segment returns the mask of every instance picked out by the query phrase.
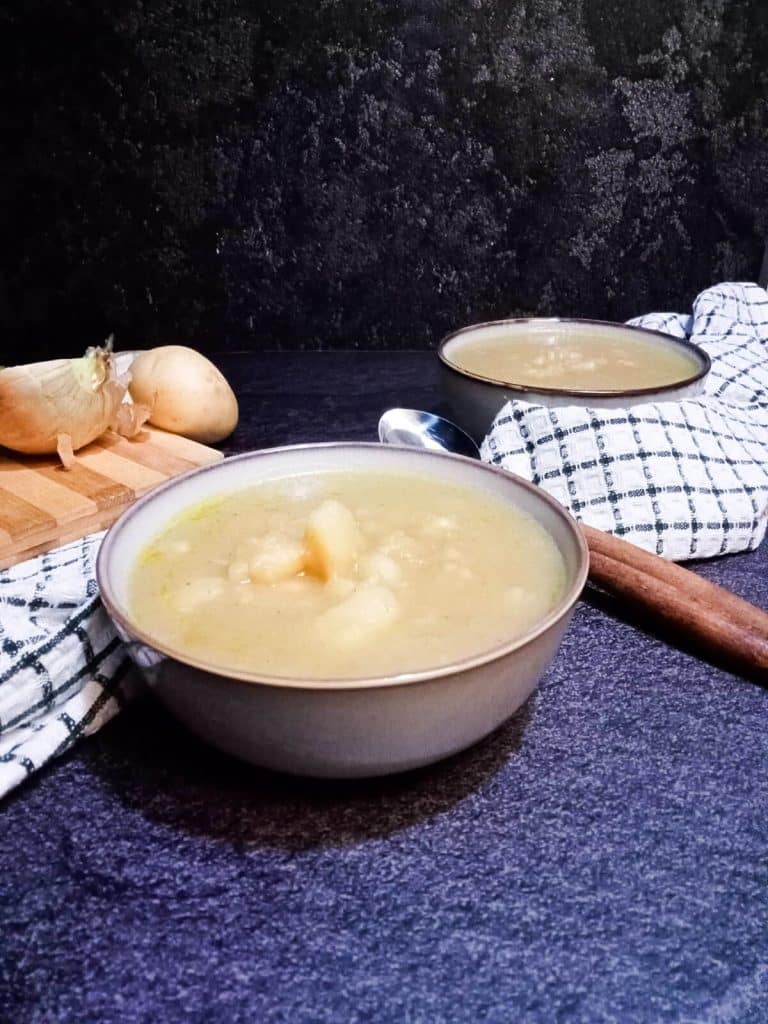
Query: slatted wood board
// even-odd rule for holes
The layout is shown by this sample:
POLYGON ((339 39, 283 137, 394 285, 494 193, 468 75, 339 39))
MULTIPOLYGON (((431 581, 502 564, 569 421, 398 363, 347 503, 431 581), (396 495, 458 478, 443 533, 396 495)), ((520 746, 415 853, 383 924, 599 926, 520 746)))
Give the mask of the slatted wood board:
POLYGON ((0 568, 4 568, 109 526, 134 500, 158 484, 193 468, 220 460, 223 455, 216 450, 173 434, 147 427, 134 439, 126 439, 109 432, 76 453, 77 465, 65 470, 56 456, 26 456, 0 448, 0 568))

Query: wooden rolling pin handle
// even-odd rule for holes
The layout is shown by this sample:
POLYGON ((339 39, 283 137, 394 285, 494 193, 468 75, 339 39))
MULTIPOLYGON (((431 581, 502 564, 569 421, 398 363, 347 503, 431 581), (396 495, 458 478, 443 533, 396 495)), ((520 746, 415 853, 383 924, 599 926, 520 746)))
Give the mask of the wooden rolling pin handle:
POLYGON ((761 679, 768 679, 768 635, 756 633, 716 610, 711 603, 702 602, 689 592, 591 548, 590 553, 590 579, 606 590, 638 606, 678 631, 681 637, 695 640, 705 646, 710 652, 721 655, 761 679))

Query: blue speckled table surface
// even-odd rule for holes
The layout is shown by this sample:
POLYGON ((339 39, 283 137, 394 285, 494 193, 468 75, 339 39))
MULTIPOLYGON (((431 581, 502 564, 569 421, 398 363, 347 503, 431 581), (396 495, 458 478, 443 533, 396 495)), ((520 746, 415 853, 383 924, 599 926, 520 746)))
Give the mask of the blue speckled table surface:
MULTIPOLYGON (((470 1022, 758 1024, 768 1017, 768 692, 634 625, 607 599, 587 592, 554 665, 523 710, 495 735, 452 760, 400 778, 341 784, 286 779, 238 764, 195 741, 148 698, 18 791, 0 810, 0 1020, 34 1024, 61 1022, 470 1022)), ((241 399, 242 421, 227 450, 314 439, 373 439, 378 414, 390 404, 436 406, 434 356, 403 352, 229 356, 221 361, 241 399)), ((768 555, 763 551, 699 566, 697 570, 768 607, 768 555)))

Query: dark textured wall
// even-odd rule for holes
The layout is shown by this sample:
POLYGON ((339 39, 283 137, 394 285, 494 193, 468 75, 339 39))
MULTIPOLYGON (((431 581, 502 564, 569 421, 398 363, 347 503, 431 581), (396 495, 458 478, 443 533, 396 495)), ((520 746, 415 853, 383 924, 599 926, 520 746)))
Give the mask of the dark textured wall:
POLYGON ((719 279, 756 277, 768 228, 768 4, 763 0, 336 0, 121 0, 20 0, 0 10, 0 32, 13 53, 0 72, 8 128, 0 170, 2 362, 80 348, 113 330, 121 347, 185 340, 204 348, 427 346, 452 326, 509 313, 568 314, 623 318, 653 308, 683 308, 697 290, 719 279))

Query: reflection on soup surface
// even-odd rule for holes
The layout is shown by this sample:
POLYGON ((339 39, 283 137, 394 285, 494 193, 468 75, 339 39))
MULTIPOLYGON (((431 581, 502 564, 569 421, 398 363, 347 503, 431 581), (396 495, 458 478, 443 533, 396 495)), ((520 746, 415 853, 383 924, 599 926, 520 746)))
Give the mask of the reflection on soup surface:
POLYGON ((519 329, 487 328, 451 347, 446 356, 452 364, 473 374, 497 381, 534 388, 539 387, 591 391, 630 390, 666 386, 686 380, 697 373, 698 363, 694 356, 678 345, 649 339, 638 333, 612 330, 597 326, 548 329, 542 326, 523 331, 519 329))
POLYGON ((166 527, 141 553, 130 582, 130 602, 137 624, 160 643, 209 663, 246 672, 305 678, 355 677, 404 672, 435 666, 491 648, 522 633, 556 605, 565 590, 565 565, 555 542, 540 524, 512 505, 463 487, 412 475, 353 471, 299 475, 259 485, 189 509, 166 527))

